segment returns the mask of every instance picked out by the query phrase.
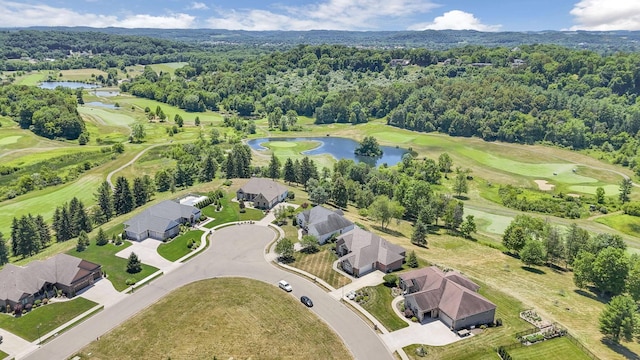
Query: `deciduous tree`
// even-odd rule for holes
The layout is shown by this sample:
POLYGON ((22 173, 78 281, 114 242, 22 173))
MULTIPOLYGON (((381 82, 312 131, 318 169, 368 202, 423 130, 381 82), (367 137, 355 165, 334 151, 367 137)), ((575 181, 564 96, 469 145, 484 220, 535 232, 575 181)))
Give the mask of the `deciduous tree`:
POLYGON ((599 328, 601 333, 607 338, 617 343, 622 339, 626 341, 632 341, 638 330, 639 321, 637 313, 637 307, 636 303, 630 296, 624 295, 620 295, 612 298, 601 314, 599 320, 599 328))

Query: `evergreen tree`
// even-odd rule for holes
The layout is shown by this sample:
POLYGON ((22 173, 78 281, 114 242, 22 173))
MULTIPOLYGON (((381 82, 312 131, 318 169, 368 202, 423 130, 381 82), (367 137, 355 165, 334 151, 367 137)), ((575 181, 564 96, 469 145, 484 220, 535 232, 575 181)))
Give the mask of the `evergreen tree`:
POLYGON ((146 191, 147 195, 147 202, 151 200, 151 198, 155 195, 156 189, 155 181, 148 174, 144 174, 142 178, 146 191))
POLYGON ((293 160, 292 162, 291 158, 287 158, 284 165, 284 171, 283 169, 284 175, 284 180, 290 184, 293 182, 296 182, 296 175, 293 160))
POLYGON ((621 181, 619 191, 620 191, 619 196, 620 201, 624 204, 630 200, 630 196, 629 196, 631 192, 633 187, 633 183, 631 179, 630 178, 626 178, 621 181))
POLYGON ((564 260, 566 253, 565 246, 564 242, 560 233, 556 227, 550 227, 544 239, 544 244, 546 251, 548 260, 550 264, 557 264, 560 260, 564 260))
POLYGON ((337 206, 343 208, 347 206, 349 197, 347 189, 346 184, 342 176, 337 176, 334 181, 332 185, 331 192, 331 197, 334 201, 337 206))
POLYGON ((2 233, 0 231, 0 266, 1 266, 9 262, 9 255, 6 243, 2 233))
POLYGON ((96 245, 101 246, 103 246, 107 244, 109 240, 102 228, 99 228, 98 231, 95 242, 96 242, 96 245))
POLYGON ((17 238, 19 230, 18 227, 19 227, 18 222, 18 218, 14 217, 12 221, 11 232, 10 236, 11 246, 13 256, 18 256, 19 239, 17 238))
POLYGON ((83 251, 88 247, 89 243, 89 239, 87 233, 83 230, 79 232, 76 248, 77 251, 79 252, 83 251))
POLYGON ((41 245, 42 248, 47 246, 51 241, 51 237, 49 225, 45 223, 43 216, 39 214, 35 218, 35 224, 39 234, 41 245))
POLYGON ((301 183, 302 179, 302 167, 300 162, 297 158, 294 162, 294 167, 293 165, 295 177, 296 178, 295 182, 298 184, 303 184, 301 183))
POLYGON ((272 179, 278 179, 280 176, 280 171, 281 165, 280 160, 276 157, 274 153, 272 153, 270 162, 268 166, 268 177, 272 179))
POLYGON ((106 181, 101 183, 95 196, 98 205, 101 209, 103 214, 107 221, 111 220, 113 216, 114 211, 113 204, 113 199, 112 190, 110 184, 106 181))
POLYGON ((428 229, 427 225, 422 222, 419 220, 414 224, 413 228, 413 232, 411 238, 411 242, 414 244, 421 246, 426 246, 427 244, 427 239, 428 229))
POLYGON ((200 173, 199 180, 201 182, 208 182, 214 180, 217 169, 217 165, 216 161, 211 154, 207 154, 204 159, 200 173))
POLYGON ((460 226, 460 231, 465 238, 471 238, 471 234, 476 232, 477 230, 474 217, 473 215, 467 215, 466 219, 465 220, 460 226))
POLYGON ((133 210, 134 206, 134 201, 132 193, 130 188, 129 181, 124 177, 121 176, 116 179, 116 183, 114 192, 113 197, 114 209, 116 214, 120 215, 125 214, 133 210))
POLYGON ((199 116, 196 116, 195 120, 195 124, 196 126, 200 126, 201 122, 199 116))
POLYGON ((582 250, 586 250, 589 242, 590 237, 589 232, 579 227, 574 223, 572 223, 569 228, 566 235, 565 240, 565 260, 569 265, 573 265, 574 260, 579 252, 582 250))
POLYGON ((416 253, 414 252, 416 251, 411 251, 408 256, 407 259, 407 266, 411 267, 412 268, 417 268, 419 265, 416 253))
POLYGON ((612 298, 601 314, 599 320, 599 328, 602 334, 617 344, 622 339, 628 341, 632 341, 638 330, 640 323, 637 313, 637 306, 634 300, 630 297, 626 295, 620 295, 612 298))
POLYGON ((73 238, 72 219, 71 215, 68 210, 68 204, 65 203, 60 207, 56 209, 56 213, 54 213, 54 228, 56 231, 56 242, 63 242, 73 238))
POLYGON ((147 186, 144 182, 142 178, 135 176, 133 184, 133 193, 135 208, 146 204, 149 198, 147 191, 147 186))
POLYGON ((300 163, 300 172, 299 183, 303 184, 306 190, 307 183, 311 178, 319 179, 316 165, 314 161, 309 158, 310 157, 305 156, 300 163))
POLYGON ((18 222, 18 233, 16 237, 18 240, 18 256, 27 257, 37 253, 40 249, 40 241, 39 234, 33 218, 30 214, 27 216, 22 216, 18 222))
POLYGON ((78 236, 80 231, 90 232, 93 230, 91 220, 84 207, 84 204, 75 197, 71 201, 69 208, 70 216, 71 214, 72 227, 74 230, 72 237, 78 236), (72 212, 72 208, 71 204, 74 204, 72 212))
POLYGON ((141 271, 142 269, 141 262, 138 257, 133 251, 128 258, 127 269, 126 269, 128 273, 137 273, 141 271))
POLYGON ((168 170, 162 169, 155 174, 155 181, 156 187, 158 191, 163 192, 170 190, 171 186, 171 185, 174 181, 173 182, 173 177, 168 170))
POLYGON ((174 117, 174 121, 178 127, 183 127, 184 123, 184 121, 182 117, 178 114, 177 113, 174 117))

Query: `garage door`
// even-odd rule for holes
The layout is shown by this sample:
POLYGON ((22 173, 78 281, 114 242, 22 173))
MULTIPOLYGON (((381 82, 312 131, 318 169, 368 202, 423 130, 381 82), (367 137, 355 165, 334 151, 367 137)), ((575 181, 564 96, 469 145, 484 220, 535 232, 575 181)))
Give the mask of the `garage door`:
POLYGON ((373 265, 371 264, 364 266, 360 268, 359 272, 359 276, 362 276, 372 271, 373 269, 373 265))

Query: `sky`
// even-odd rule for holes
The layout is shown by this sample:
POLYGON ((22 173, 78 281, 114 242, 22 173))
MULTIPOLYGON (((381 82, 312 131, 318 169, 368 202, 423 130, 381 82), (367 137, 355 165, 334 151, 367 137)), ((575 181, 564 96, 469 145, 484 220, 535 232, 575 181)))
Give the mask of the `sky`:
POLYGON ((595 30, 599 31, 618 30, 640 30, 640 0, 233 0, 207 0, 193 1, 171 0, 0 0, 0 27, 57 26, 121 27, 128 28, 202 28, 244 30, 350 30, 365 31, 447 29, 489 31, 595 30))

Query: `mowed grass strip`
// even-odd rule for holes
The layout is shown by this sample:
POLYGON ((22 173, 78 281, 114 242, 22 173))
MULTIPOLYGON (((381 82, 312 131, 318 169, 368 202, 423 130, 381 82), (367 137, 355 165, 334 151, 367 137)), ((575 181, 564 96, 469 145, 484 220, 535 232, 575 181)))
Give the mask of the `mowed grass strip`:
POLYGON ((216 359, 347 359, 352 357, 339 338, 313 313, 292 296, 269 284, 244 278, 219 278, 192 283, 173 292, 149 308, 82 350, 82 358, 89 359, 216 359))
POLYGON ((34 341, 38 339, 38 331, 37 327, 40 326, 39 332, 41 336, 46 334, 99 304, 81 297, 77 297, 71 300, 56 302, 35 308, 30 312, 20 317, 15 317, 7 315, 0 316, 0 328, 1 328, 29 341, 34 341))
POLYGON ((156 268, 142 263, 142 272, 131 274, 126 271, 128 259, 117 257, 116 253, 130 246, 131 242, 125 241, 123 245, 117 246, 112 243, 109 243, 103 246, 96 246, 92 239, 91 245, 84 251, 78 252, 75 248, 67 252, 67 254, 84 259, 88 261, 102 265, 102 270, 107 273, 107 278, 113 285, 117 291, 122 291, 128 287, 126 283, 126 279, 133 279, 139 281, 159 270, 156 268))
POLYGON ((369 294, 369 299, 359 304, 364 308, 383 324, 389 331, 395 331, 409 326, 404 320, 398 317, 391 307, 391 303, 393 300, 391 289, 383 284, 372 287, 367 287, 365 288, 369 294))
POLYGON ((310 254, 299 252, 295 253, 296 260, 289 265, 305 271, 314 275, 322 279, 335 288, 339 288, 350 283, 350 279, 333 270, 332 265, 338 258, 330 249, 328 245, 320 246, 320 251, 310 254))
POLYGON ((194 245, 194 249, 199 246, 201 237, 204 232, 201 230, 193 230, 179 236, 173 239, 169 242, 161 244, 158 248, 158 254, 170 261, 175 261, 181 258, 191 252, 193 250, 187 246, 190 239, 197 245, 194 245))
POLYGON ((631 236, 638 236, 640 233, 640 217, 633 216, 625 214, 612 214, 606 216, 595 219, 596 222, 603 224, 609 227, 631 236))
POLYGON ((564 360, 568 359, 575 360, 589 360, 590 358, 577 346, 565 337, 562 337, 548 340, 529 346, 525 346, 507 351, 514 359, 523 360, 535 360, 539 359, 550 360, 564 360))

